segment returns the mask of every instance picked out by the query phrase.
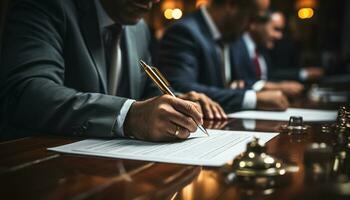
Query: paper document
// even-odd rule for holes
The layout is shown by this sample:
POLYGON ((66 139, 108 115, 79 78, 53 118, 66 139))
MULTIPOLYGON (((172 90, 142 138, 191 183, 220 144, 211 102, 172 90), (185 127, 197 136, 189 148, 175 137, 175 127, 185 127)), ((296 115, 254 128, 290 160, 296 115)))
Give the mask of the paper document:
POLYGON ((340 103, 347 102, 349 101, 350 93, 349 91, 335 91, 331 88, 327 88, 313 87, 310 91, 308 95, 309 99, 310 99, 313 101, 333 102, 336 102, 340 103))
POLYGON ((166 143, 156 143, 125 139, 102 140, 100 139, 90 139, 70 144, 48 149, 54 151, 66 153, 80 154, 98 156, 117 158, 149 161, 184 164, 208 166, 221 166, 230 161, 235 157, 246 150, 246 144, 252 140, 254 136, 260 139, 261 143, 265 143, 277 135, 279 133, 257 132, 234 131, 212 130, 208 130, 210 136, 205 136, 198 131, 188 139, 180 142, 166 143))
POLYGON ((331 121, 335 121, 337 117, 337 111, 328 111, 320 110, 306 109, 290 108, 285 111, 280 112, 278 111, 244 111, 238 112, 231 114, 227 115, 231 118, 251 119, 264 120, 285 121, 289 121, 290 116, 301 116, 305 122, 318 122, 331 121))

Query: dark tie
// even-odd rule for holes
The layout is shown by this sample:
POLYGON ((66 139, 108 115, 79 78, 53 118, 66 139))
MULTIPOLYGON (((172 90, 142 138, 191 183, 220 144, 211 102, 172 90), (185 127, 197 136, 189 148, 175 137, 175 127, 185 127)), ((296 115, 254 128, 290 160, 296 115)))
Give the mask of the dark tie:
POLYGON ((104 38, 104 46, 105 50, 106 62, 108 78, 108 94, 113 95, 115 95, 117 92, 118 85, 120 77, 121 67, 121 55, 119 44, 119 40, 121 32, 121 26, 117 25, 111 25, 105 29, 104 38))
POLYGON ((258 51, 256 48, 254 59, 253 57, 253 61, 255 68, 256 77, 259 81, 261 78, 261 67, 259 59, 259 55, 260 56, 258 51))

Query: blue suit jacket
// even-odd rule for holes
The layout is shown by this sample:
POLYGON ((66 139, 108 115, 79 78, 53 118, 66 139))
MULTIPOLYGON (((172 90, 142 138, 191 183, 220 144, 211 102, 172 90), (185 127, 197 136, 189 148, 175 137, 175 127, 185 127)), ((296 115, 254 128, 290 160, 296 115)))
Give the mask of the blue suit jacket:
MULTIPOLYGON (((250 59, 247 47, 244 41, 243 37, 242 37, 230 45, 232 45, 231 50, 232 58, 233 62, 230 63, 234 69, 235 79, 245 80, 249 87, 253 85, 258 80, 256 76, 256 70, 252 60, 250 59)), ((267 76, 268 80, 276 81, 283 80, 297 80, 299 77, 299 69, 291 69, 285 68, 288 66, 278 66, 274 65, 274 60, 271 54, 271 52, 266 49, 260 49, 260 53, 264 58, 266 62, 268 72, 267 76)))
POLYGON ((193 90, 199 92, 204 93, 221 104, 226 111, 240 110, 245 91, 243 90, 234 90, 225 88, 222 76, 221 65, 222 65, 220 55, 216 47, 216 42, 211 35, 208 27, 201 12, 197 11, 174 24, 167 30, 160 44, 158 66, 160 69, 168 78, 173 87, 178 91, 183 92, 187 92, 193 90))
POLYGON ((233 71, 234 75, 235 74, 234 78, 237 80, 245 80, 246 84, 250 87, 257 81, 256 72, 255 66, 250 58, 247 47, 243 39, 243 37, 241 37, 236 41, 231 43, 230 46, 231 60, 231 64, 233 71))

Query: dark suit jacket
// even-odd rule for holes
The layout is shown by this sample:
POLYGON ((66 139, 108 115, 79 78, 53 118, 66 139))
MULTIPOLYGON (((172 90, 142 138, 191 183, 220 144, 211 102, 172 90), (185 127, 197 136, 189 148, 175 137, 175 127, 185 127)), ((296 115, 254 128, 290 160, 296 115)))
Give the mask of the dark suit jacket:
POLYGON ((270 49, 269 54, 271 58, 271 64, 269 70, 270 78, 276 80, 300 80, 300 76, 299 75, 301 68, 299 64, 298 65, 298 60, 296 50, 291 39, 286 38, 279 41, 276 41, 275 47, 271 50, 270 49))
MULTIPOLYGON (((20 129, 25 130, 24 134, 29 135, 28 131, 46 133, 89 136, 112 137, 112 128, 126 98, 106 95, 107 91, 107 71, 104 51, 97 18, 96 8, 93 0, 23 0, 16 3, 8 17, 8 22, 5 28, 5 37, 0 66, 1 82, 0 88, 1 104, 3 119, 4 132, 15 134, 20 129)), ((139 59, 144 59, 150 63, 150 57, 148 49, 149 34, 145 23, 141 22, 134 26, 126 26, 122 35, 121 47, 123 54, 124 85, 129 84, 128 98, 139 99, 148 91, 148 86, 138 64, 139 59)))
POLYGON ((169 27, 164 36, 161 42, 158 57, 159 61, 158 66, 164 74, 165 73, 173 87, 180 92, 187 92, 193 90, 199 92, 204 93, 222 105, 226 111, 232 111, 241 109, 241 105, 245 91, 241 90, 237 90, 225 89, 221 69, 221 57, 215 46, 217 45, 210 33, 209 28, 205 22, 201 12, 197 11, 169 27))
MULTIPOLYGON (((290 59, 284 60, 286 57, 281 55, 282 49, 271 51, 265 49, 261 49, 260 53, 264 58, 266 62, 267 66, 268 74, 268 80, 276 81, 283 80, 299 80, 299 69, 294 66, 297 66, 290 63, 292 63, 290 59), (278 61, 282 59, 283 60, 282 65, 278 61)), ((235 70, 235 79, 241 79, 245 80, 248 84, 248 86, 252 86, 258 80, 256 76, 255 67, 252 61, 249 56, 247 47, 244 41, 243 37, 242 37, 231 44, 232 46, 233 67, 235 70)), ((286 47, 288 49, 284 49, 284 51, 290 51, 290 48, 286 47)), ((280 48, 277 45, 276 48, 280 48)))
POLYGON ((255 67, 252 60, 249 55, 247 47, 243 39, 243 37, 240 37, 239 39, 235 41, 230 44, 231 48, 230 52, 232 57, 232 61, 231 63, 233 71, 235 75, 234 79, 239 80, 245 80, 245 83, 246 81, 248 87, 251 87, 257 80, 256 74, 255 67))

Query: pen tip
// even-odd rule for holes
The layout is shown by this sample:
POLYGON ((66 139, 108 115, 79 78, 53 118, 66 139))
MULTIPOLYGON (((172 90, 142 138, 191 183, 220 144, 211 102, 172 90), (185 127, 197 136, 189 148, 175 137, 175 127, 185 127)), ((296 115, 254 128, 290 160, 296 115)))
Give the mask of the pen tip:
POLYGON ((199 128, 203 131, 201 132, 204 132, 204 134, 207 134, 205 135, 209 136, 209 134, 207 130, 202 126, 200 124, 199 128))

